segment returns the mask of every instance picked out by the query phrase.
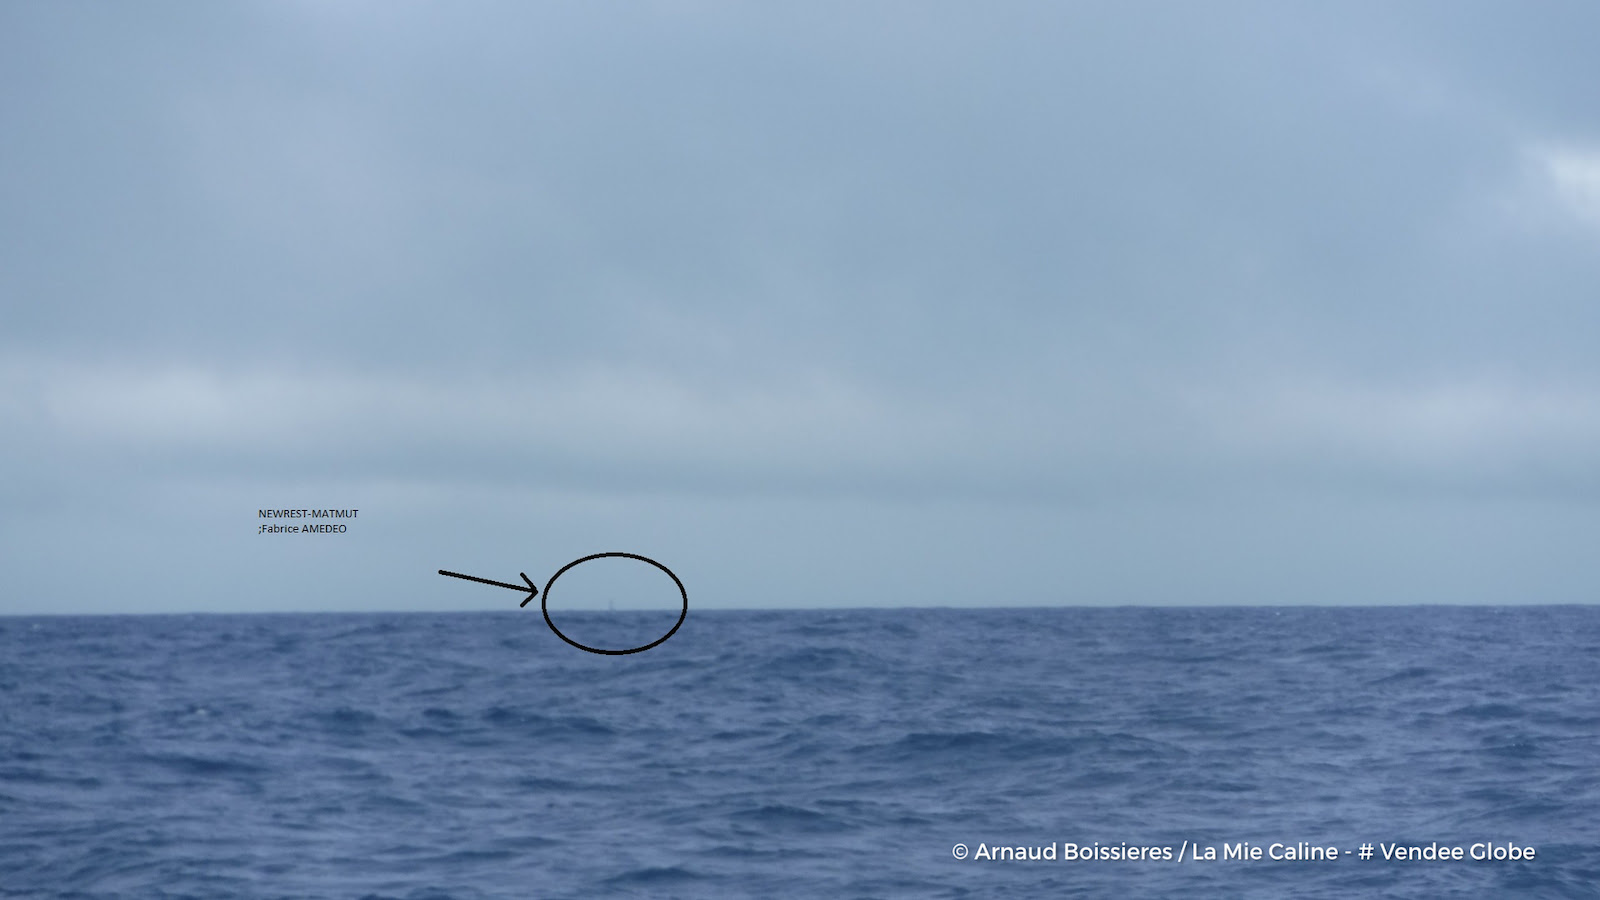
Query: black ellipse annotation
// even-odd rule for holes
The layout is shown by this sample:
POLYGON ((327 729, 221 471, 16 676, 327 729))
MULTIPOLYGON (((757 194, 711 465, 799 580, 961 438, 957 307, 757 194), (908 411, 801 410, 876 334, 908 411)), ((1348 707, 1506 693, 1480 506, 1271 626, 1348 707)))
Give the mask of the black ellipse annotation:
MULTIPOLYGON (((666 641, 679 630, 687 616, 688 602, 686 589, 678 576, 660 562, 637 554, 621 552, 605 552, 582 557, 563 566, 546 582, 541 608, 546 624, 561 640, 574 647, 592 653, 604 655, 628 655, 650 649, 666 641), (631 648, 617 649, 591 647, 573 639, 561 631, 552 620, 549 609, 549 596, 551 588, 560 576, 582 563, 606 558, 623 558, 645 563, 658 569, 670 578, 680 594, 681 606, 679 618, 666 633, 650 643, 631 648)), ((519 573, 525 585, 497 581, 440 569, 438 574, 450 577, 529 593, 518 606, 524 607, 540 593, 525 573, 519 573)))

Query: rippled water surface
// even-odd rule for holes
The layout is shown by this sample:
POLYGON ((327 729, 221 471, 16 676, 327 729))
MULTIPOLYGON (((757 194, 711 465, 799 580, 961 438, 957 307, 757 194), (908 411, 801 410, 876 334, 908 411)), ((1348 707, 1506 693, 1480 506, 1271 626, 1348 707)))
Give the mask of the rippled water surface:
MULTIPOLYGON (((182 616, 0 619, 0 897, 696 897, 1287 896, 1600 897, 1600 609, 1322 609, 907 610, 693 613, 671 641, 638 656, 603 657, 568 648, 548 631, 536 611, 437 615, 182 616), (955 860, 952 846, 1210 845, 1307 841, 1322 845, 1512 842, 1537 848, 1534 862, 1183 862, 955 860)), ((631 614, 581 623, 597 635, 631 614)))

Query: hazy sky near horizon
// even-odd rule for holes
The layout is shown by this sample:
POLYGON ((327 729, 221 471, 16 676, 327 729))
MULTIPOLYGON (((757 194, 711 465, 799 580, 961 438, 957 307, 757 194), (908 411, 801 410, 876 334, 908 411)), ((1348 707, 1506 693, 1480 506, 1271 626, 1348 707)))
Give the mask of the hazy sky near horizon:
POLYGON ((630 550, 670 564, 698 607, 1099 604, 1558 603, 1600 601, 1600 51, 1600 6, 1590 3, 837 3, 434 4, 333 2, 98 5, 13 2, 0 16, 0 613, 513 608, 516 595, 438 578, 436 568, 539 581, 588 552, 630 550), (259 507, 360 508, 348 535, 257 535, 259 507))

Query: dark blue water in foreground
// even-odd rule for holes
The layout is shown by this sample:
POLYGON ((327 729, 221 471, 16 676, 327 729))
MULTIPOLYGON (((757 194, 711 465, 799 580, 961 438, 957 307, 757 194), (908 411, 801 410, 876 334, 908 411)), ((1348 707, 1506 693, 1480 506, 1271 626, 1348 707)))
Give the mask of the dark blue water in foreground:
POLYGON ((1175 896, 1600 897, 1600 608, 1410 609, 944 610, 692 613, 677 637, 642 655, 606 658, 566 647, 528 610, 503 614, 0 618, 0 897, 1038 897, 1175 896), (1310 843, 1355 851, 1363 843, 1533 845, 1534 862, 1337 862, 957 861, 952 846, 1161 845, 1187 842, 1310 843))

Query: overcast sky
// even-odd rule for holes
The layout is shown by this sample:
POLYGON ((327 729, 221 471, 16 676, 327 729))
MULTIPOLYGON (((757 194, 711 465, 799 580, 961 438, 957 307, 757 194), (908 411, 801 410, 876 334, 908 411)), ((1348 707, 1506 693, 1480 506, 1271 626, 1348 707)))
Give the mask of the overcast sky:
POLYGON ((0 613, 514 608, 516 595, 437 577, 436 568, 542 581, 568 560, 599 551, 640 552, 672 566, 698 608, 867 605, 1545 603, 1600 600, 1600 7, 1592 3, 1182 3, 424 4, 381 2, 91 4, 10 2, 0 14, 0 613), (360 508, 345 536, 258 536, 260 507, 360 508))

